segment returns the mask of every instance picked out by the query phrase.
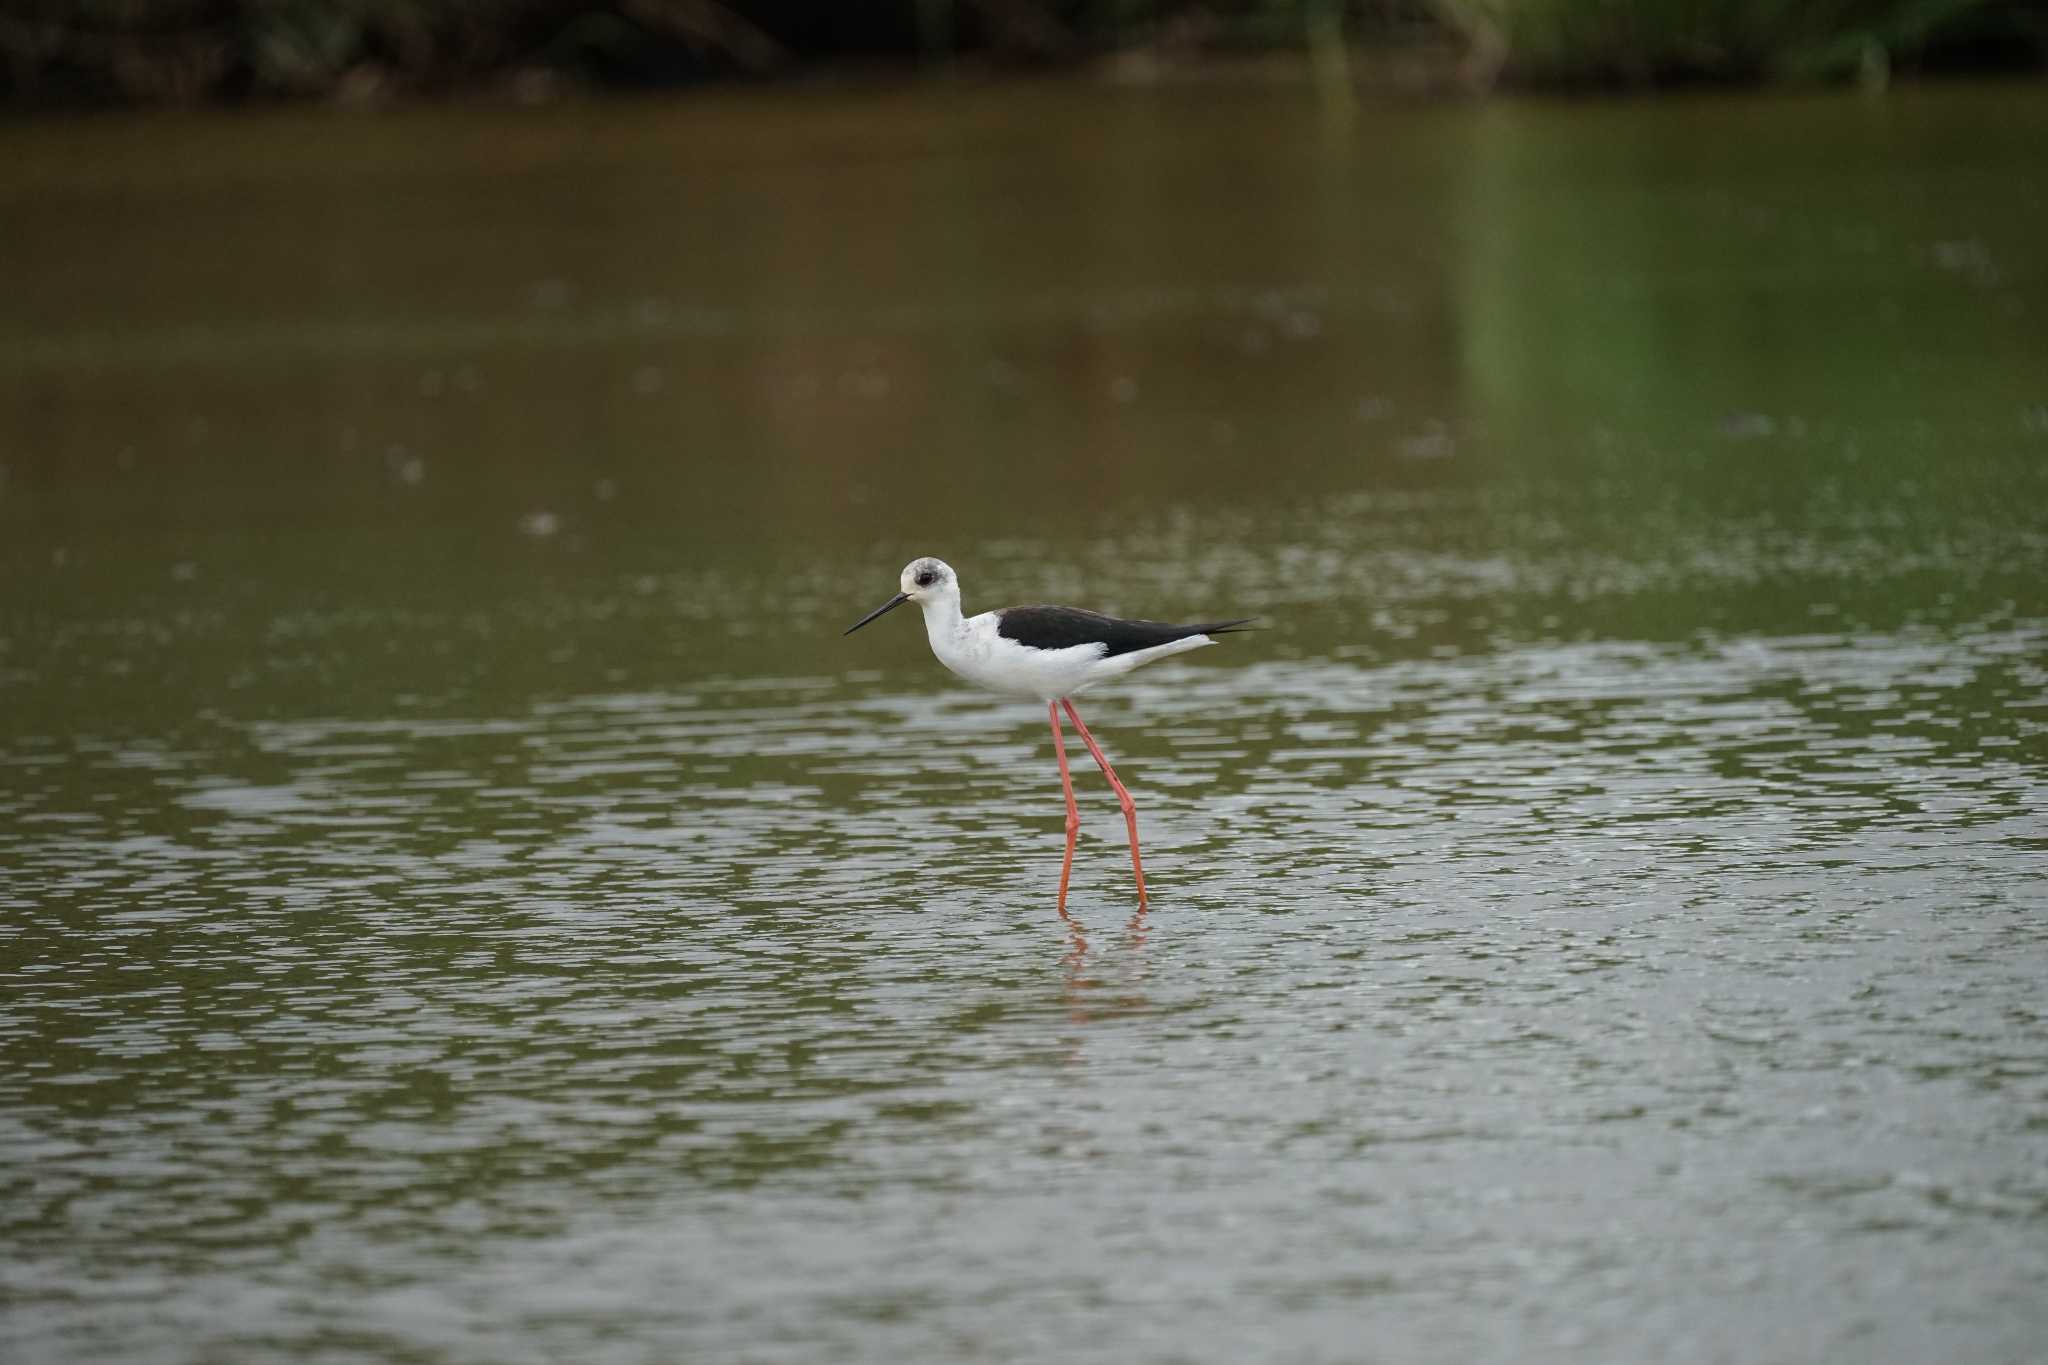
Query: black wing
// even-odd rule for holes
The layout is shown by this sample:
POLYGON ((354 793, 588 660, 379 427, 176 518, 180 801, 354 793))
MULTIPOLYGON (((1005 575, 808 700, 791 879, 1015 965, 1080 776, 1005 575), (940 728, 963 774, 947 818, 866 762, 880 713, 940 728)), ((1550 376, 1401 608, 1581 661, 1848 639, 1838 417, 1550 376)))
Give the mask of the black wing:
POLYGON ((1105 647, 1104 657, 1112 657, 1169 643, 1198 634, 1227 633, 1245 628, 1254 618, 1195 624, 1178 624, 1117 618, 1085 610, 1058 606, 1023 606, 996 611, 998 635, 1028 647, 1051 650, 1098 643, 1105 647))

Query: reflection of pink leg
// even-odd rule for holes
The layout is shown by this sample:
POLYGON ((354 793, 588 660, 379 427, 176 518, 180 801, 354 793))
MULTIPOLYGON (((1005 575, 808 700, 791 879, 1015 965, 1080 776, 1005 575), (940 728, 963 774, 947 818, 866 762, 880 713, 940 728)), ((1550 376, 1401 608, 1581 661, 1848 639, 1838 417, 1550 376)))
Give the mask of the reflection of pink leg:
POLYGON ((1066 913, 1064 907, 1075 849, 1078 826, 1078 813, 1065 752, 1058 705, 1049 701, 1048 705, 1055 751, 1062 780, 1066 806, 1066 843, 1058 894, 1058 911, 1063 917, 1066 913))
POLYGON ((1128 824, 1132 859, 1140 908, 1146 905, 1146 897, 1134 804, 1130 796, 1069 700, 1063 700, 1062 704, 1094 758, 1105 774, 1117 797, 1128 824))

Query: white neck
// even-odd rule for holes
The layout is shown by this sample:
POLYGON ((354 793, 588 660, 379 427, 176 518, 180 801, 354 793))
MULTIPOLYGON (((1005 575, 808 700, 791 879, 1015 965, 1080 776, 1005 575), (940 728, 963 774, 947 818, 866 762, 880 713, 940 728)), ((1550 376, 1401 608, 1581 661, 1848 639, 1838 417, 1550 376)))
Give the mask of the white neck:
POLYGON ((955 634, 959 631, 963 618, 958 592, 953 591, 922 598, 919 603, 923 613, 929 638, 935 640, 955 634))

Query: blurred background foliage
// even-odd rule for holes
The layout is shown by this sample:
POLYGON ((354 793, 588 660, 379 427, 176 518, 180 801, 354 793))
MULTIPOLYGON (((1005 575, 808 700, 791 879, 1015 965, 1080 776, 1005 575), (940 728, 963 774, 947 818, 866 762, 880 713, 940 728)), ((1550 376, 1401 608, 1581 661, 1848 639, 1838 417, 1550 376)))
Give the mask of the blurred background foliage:
POLYGON ((1880 83, 1899 70, 2039 69, 2048 64, 2048 0, 864 0, 273 0, 0 0, 0 94, 13 104, 168 103, 313 97, 355 101, 483 87, 537 99, 564 85, 665 87, 723 78, 771 78, 867 66, 928 68, 1061 66, 1107 62, 1121 75, 1138 78, 1247 53, 1308 54, 1322 73, 1348 79, 1377 63, 1406 85, 1483 88, 1496 82, 1577 85, 1855 78, 1880 83))

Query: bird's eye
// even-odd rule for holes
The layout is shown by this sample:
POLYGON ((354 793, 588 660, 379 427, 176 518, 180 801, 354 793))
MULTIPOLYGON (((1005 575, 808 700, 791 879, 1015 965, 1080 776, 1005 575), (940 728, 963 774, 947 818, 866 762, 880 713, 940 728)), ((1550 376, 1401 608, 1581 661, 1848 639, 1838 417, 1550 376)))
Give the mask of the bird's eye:
POLYGON ((930 570, 923 570, 917 576, 915 580, 918 587, 931 587, 937 580, 937 574, 930 570))

